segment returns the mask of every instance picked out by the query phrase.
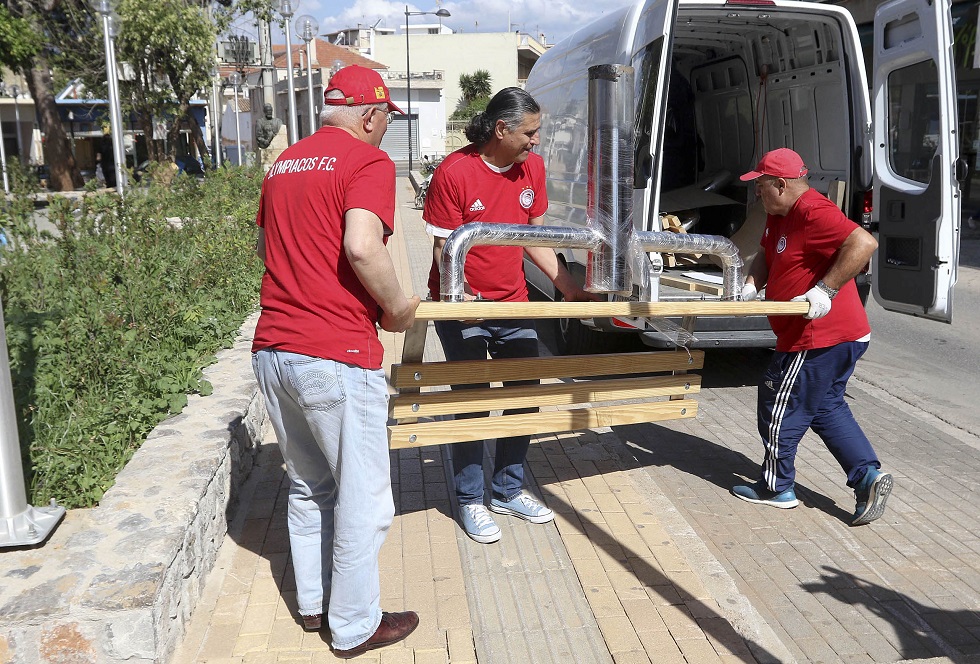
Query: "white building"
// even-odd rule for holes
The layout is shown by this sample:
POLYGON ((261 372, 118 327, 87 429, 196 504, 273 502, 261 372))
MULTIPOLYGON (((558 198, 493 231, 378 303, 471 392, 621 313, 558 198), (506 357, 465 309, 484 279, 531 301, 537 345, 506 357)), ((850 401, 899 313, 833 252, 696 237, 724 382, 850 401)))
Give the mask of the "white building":
MULTIPOLYGON (((471 74, 481 69, 490 72, 492 92, 511 86, 522 86, 531 68, 547 47, 542 43, 526 34, 518 32, 484 33, 457 33, 444 23, 410 24, 407 39, 404 26, 398 35, 392 29, 361 27, 326 34, 328 39, 387 66, 387 71, 381 71, 396 104, 408 112, 408 92, 411 87, 412 144, 414 157, 443 155, 462 146, 465 141, 458 132, 447 132, 448 119, 458 107, 462 96, 458 82, 461 74, 471 74)), ((396 159, 406 159, 408 126, 405 118, 397 118, 388 132, 382 145, 396 159)))

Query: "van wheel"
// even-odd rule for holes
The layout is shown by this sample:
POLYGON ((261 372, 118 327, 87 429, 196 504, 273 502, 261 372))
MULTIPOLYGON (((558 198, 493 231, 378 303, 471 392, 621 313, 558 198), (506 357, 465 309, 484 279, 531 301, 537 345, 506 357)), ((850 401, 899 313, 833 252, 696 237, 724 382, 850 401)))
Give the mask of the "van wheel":
MULTIPOLYGON (((554 319, 555 331, 555 338, 558 351, 563 355, 577 355, 610 352, 610 336, 618 336, 595 331, 582 324, 578 319, 561 318, 554 319)), ((564 301, 564 297, 560 292, 556 292, 556 301, 564 301)))

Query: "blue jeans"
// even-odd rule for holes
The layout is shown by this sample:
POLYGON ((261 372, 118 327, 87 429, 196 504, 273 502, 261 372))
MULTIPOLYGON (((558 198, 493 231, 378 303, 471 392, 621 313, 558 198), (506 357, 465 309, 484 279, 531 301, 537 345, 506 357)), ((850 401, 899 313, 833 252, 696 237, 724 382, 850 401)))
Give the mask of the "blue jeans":
POLYGON ((372 637, 381 620, 378 554, 394 517, 386 427, 388 396, 384 372, 288 352, 262 350, 252 355, 253 368, 284 458, 290 484, 287 519, 299 610, 302 615, 324 614, 330 627, 334 648, 350 649, 372 637))
POLYGON ((795 480, 795 461, 798 445, 807 430, 811 429, 819 436, 847 476, 847 486, 854 488, 871 468, 879 469, 881 465, 870 442, 855 419, 844 398, 846 386, 858 360, 868 348, 868 342, 843 342, 827 348, 790 352, 775 352, 759 387, 757 411, 759 431, 765 446, 762 478, 770 490, 781 492, 792 486, 795 480))
MULTIPOLYGON (((435 327, 448 361, 486 359, 488 352, 492 359, 537 357, 539 353, 537 336, 533 320, 507 320, 470 323, 455 321, 435 321, 435 327)), ((510 500, 521 491, 524 481, 524 463, 530 440, 529 435, 497 439, 491 487, 493 496, 501 500, 510 500)), ((484 493, 484 478, 482 462, 485 441, 472 441, 453 444, 452 451, 456 496, 459 505, 482 504, 484 493)), ((504 415, 537 412, 536 408, 505 410, 504 415)), ((539 381, 508 381, 507 385, 535 384, 539 381)), ((475 384, 456 386, 460 389, 487 386, 475 384)), ((488 416, 485 413, 468 417, 488 416)))

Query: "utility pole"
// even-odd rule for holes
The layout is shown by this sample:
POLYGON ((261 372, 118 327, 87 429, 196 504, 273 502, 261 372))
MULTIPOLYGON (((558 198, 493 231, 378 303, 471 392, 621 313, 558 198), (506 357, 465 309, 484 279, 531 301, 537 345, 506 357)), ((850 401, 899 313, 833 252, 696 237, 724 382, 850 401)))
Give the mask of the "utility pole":
POLYGON ((267 103, 272 104, 274 111, 277 107, 274 90, 274 78, 271 33, 271 23, 267 21, 258 21, 258 30, 259 48, 261 71, 261 82, 263 93, 263 104, 267 103))

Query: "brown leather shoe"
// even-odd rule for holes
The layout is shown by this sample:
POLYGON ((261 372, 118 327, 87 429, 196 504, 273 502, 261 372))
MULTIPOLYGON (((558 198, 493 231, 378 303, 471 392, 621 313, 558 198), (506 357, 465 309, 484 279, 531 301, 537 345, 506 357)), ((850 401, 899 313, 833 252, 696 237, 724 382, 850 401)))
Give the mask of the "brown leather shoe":
POLYGON ((316 614, 312 615, 301 615, 303 623, 303 627, 305 631, 319 631, 322 626, 322 614, 316 614))
POLYGON ((334 648, 333 652, 336 656, 345 659, 353 658, 370 650, 393 644, 406 638, 416 629, 419 623, 419 616, 412 611, 395 613, 383 613, 381 622, 375 633, 364 642, 352 648, 343 650, 334 648))

